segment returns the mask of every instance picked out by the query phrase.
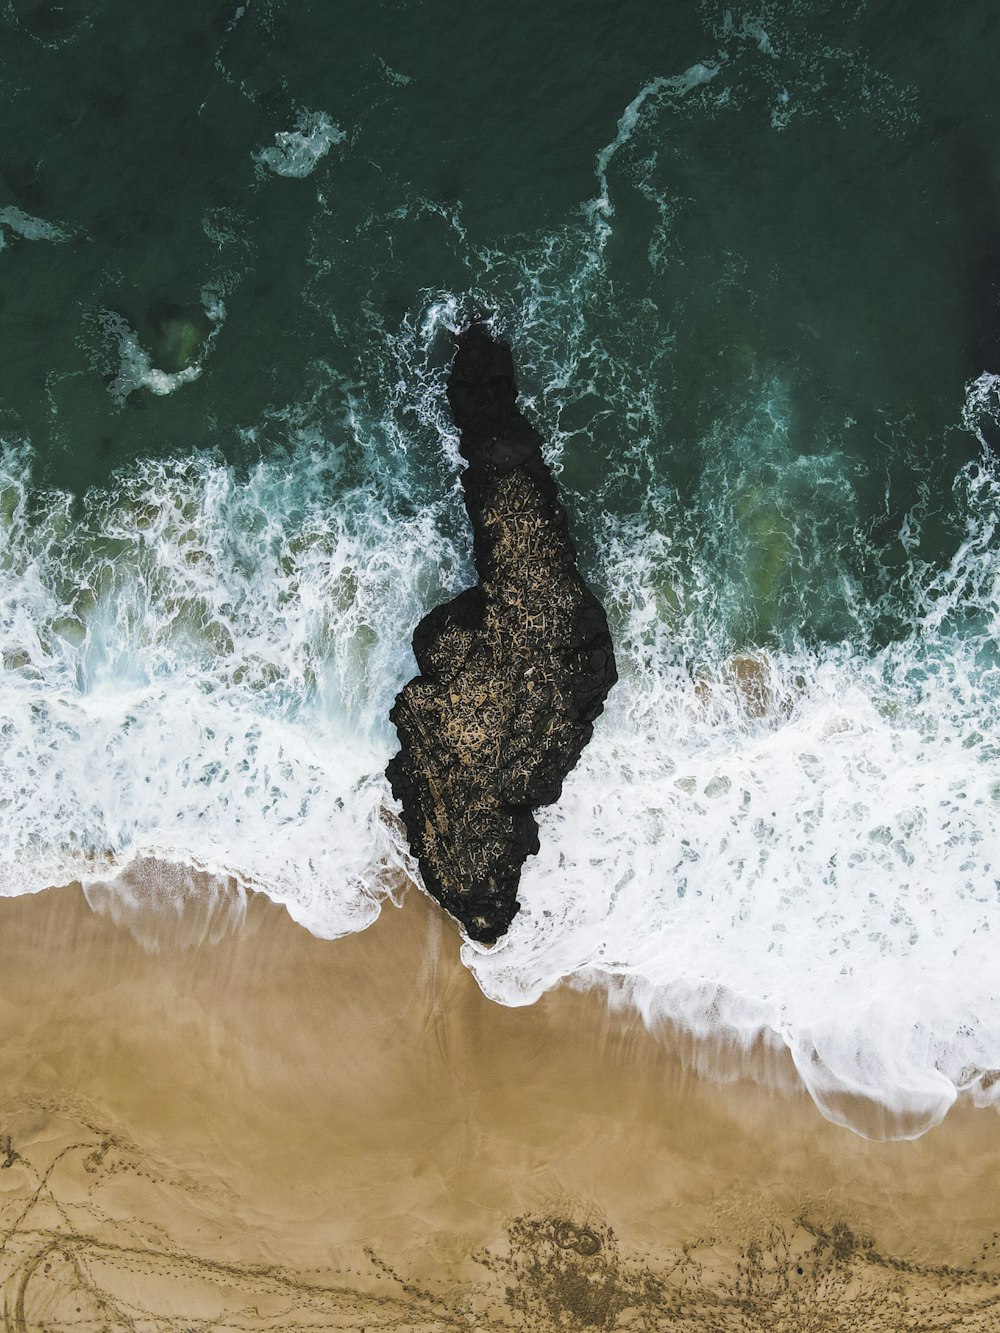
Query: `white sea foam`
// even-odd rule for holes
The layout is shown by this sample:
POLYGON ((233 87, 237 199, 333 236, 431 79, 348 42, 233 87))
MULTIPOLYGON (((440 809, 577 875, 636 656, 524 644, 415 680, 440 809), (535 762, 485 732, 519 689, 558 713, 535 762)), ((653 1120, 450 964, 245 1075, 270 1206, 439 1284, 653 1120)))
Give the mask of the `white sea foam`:
POLYGON ((275 174, 286 177, 301 178, 308 176, 332 147, 345 139, 345 132, 331 121, 325 113, 303 111, 298 117, 295 130, 276 132, 274 145, 254 154, 255 161, 275 174))
POLYGON ((317 934, 333 936, 366 925, 377 915, 381 869, 406 861, 397 830, 381 818, 386 786, 382 771, 392 749, 387 711, 395 691, 412 668, 407 637, 427 598, 442 595, 441 571, 454 562, 430 512, 394 521, 370 491, 331 495, 319 481, 330 466, 308 451, 284 464, 257 468, 242 480, 216 460, 141 465, 111 491, 88 495, 85 512, 70 521, 71 499, 59 494, 30 498, 29 456, 14 450, 5 457, 0 570, 0 729, 0 893, 15 894, 76 878, 95 884, 144 856, 178 862, 264 888, 317 934))
POLYGON ((201 292, 202 304, 212 326, 192 363, 172 373, 153 367, 151 353, 141 344, 137 335, 123 316, 114 311, 103 311, 99 317, 99 322, 107 338, 115 344, 119 362, 117 372, 108 382, 108 392, 120 406, 133 391, 143 388, 158 396, 165 396, 198 379, 202 373, 205 359, 225 320, 226 308, 220 294, 210 287, 201 292))
POLYGON ((597 155, 596 168, 600 193, 591 207, 608 218, 614 211, 609 194, 607 171, 612 158, 630 139, 637 126, 643 104, 651 97, 654 101, 679 99, 713 79, 718 73, 719 65, 698 63, 677 75, 656 78, 644 86, 628 105, 619 120, 615 138, 601 149, 597 155))
POLYGON ((5 242, 4 229, 14 235, 27 240, 39 240, 58 243, 67 241, 72 238, 69 232, 53 223, 28 214, 13 205, 0 209, 0 248, 4 248, 5 242))

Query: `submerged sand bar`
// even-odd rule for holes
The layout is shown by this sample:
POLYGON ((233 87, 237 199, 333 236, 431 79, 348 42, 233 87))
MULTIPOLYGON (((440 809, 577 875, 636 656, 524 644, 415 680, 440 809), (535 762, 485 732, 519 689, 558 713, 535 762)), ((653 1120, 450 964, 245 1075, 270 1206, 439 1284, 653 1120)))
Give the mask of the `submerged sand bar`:
POLYGON ((609 1014, 602 994, 561 989, 531 1008, 505 1009, 486 1000, 458 961, 458 931, 415 889, 365 933, 333 942, 316 940, 267 899, 255 895, 218 942, 182 949, 185 924, 151 913, 135 917, 154 953, 68 888, 0 902, 0 1088, 0 1265, 6 1329, 472 1329, 993 1329, 1000 1318, 999 1206, 1000 1120, 991 1112, 960 1108, 918 1142, 871 1143, 824 1121, 806 1096, 774 1092, 746 1080, 719 1086, 685 1072, 683 1059, 627 1016, 609 1014))

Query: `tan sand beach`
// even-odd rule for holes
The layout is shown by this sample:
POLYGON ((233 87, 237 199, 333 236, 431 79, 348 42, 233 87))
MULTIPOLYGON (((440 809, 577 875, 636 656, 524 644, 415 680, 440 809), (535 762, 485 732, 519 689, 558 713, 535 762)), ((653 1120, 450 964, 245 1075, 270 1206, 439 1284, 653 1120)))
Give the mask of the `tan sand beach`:
POLYGON ((91 909, 77 885, 0 903, 0 1253, 4 1330, 484 1329, 985 1330, 1000 1321, 1000 1118, 961 1107, 917 1142, 871 1143, 824 1121, 805 1095, 768 1090, 747 1079, 717 1085, 690 1073, 679 1049, 609 1009, 604 995, 563 988, 530 1009, 506 1010, 485 999, 459 961, 456 928, 414 888, 365 933, 333 942, 315 939, 267 899, 252 894, 246 910, 180 918, 133 911, 131 928, 91 909))

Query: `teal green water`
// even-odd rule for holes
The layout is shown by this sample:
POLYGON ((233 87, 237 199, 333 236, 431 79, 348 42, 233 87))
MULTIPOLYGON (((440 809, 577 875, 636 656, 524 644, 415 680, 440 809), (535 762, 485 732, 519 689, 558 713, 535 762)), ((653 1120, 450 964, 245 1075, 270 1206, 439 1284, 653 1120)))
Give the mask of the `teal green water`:
POLYGON ((699 1025, 771 1031, 791 1046, 814 1096, 836 1118, 836 1091, 855 1087, 926 1126, 1000 1058, 1000 1001, 982 941, 1000 925, 997 638, 1000 598, 994 446, 1000 443, 1000 125, 995 4, 859 0, 462 6, 446 2, 136 6, 7 0, 0 8, 0 619, 4 893, 111 873, 140 853, 206 866, 266 889, 321 934, 361 928, 379 911, 378 865, 407 855, 381 820, 391 698, 413 669, 407 639, 422 612, 471 578, 455 442, 443 395, 453 328, 482 313, 513 343, 523 396, 560 475, 585 571, 607 603, 623 675, 591 752, 543 828, 543 852, 525 875, 525 908, 505 952, 466 958, 491 995, 523 1003, 568 973, 629 972, 651 988, 635 1001, 699 1025), (732 654, 755 654, 769 707, 763 716, 733 685, 732 654))

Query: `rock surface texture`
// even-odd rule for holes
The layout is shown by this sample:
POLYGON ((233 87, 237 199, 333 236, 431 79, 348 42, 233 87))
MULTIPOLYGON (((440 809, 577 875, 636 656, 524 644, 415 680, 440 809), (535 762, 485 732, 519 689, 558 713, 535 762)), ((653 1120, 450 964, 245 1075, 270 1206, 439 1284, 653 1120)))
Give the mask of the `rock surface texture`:
POLYGON ((461 923, 470 938, 489 944, 505 933, 518 910, 517 891, 523 861, 540 849, 534 810, 559 799, 564 779, 579 758, 617 675, 605 611, 579 574, 556 484, 541 454, 541 438, 519 410, 510 346, 495 340, 483 325, 473 325, 460 335, 447 393, 461 435, 460 451, 470 464, 462 476, 479 583, 430 613, 416 626, 413 647, 420 674, 401 690, 390 713, 402 747, 386 770, 427 890, 461 923))

